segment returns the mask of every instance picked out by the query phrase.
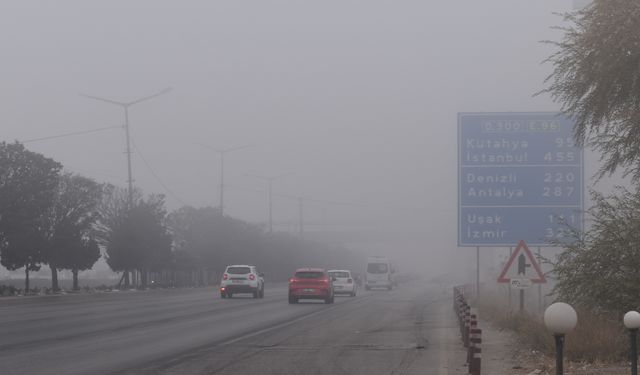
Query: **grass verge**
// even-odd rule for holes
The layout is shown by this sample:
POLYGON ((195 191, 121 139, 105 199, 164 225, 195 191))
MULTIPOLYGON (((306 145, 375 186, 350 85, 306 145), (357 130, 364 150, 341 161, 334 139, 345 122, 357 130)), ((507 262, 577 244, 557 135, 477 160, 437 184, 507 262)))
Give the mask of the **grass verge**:
MULTIPOLYGON (((629 346, 627 333, 622 323, 622 319, 614 316, 595 314, 588 310, 578 309, 578 323, 575 329, 565 336, 565 355, 567 360, 575 362, 590 363, 619 363, 627 360, 629 346)), ((546 328, 541 315, 526 312, 522 314, 510 310, 496 294, 482 298, 477 304, 480 316, 489 321, 498 328, 513 331, 516 335, 518 342, 522 347, 539 351, 549 356, 554 356, 555 344, 552 336, 546 328)))

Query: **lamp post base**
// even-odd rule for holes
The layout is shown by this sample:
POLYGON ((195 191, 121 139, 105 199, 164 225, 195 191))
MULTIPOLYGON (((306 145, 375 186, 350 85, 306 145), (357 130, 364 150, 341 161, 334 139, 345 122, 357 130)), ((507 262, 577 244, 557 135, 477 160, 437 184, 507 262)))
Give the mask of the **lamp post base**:
POLYGON ((630 352, 631 374, 634 375, 638 375, 638 368, 637 361, 638 363, 637 340, 637 335, 638 329, 630 329, 630 352))
POLYGON ((563 350, 564 338, 564 334, 554 334, 555 343, 556 349, 556 375, 563 375, 563 350))

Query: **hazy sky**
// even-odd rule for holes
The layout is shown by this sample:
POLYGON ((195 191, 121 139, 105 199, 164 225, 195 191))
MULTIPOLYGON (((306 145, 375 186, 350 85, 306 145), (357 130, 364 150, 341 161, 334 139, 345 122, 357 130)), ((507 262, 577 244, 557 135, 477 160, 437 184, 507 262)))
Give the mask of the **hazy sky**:
MULTIPOLYGON (((304 210, 309 223, 332 225, 355 221, 414 228, 431 237, 436 248, 455 248, 457 223, 456 113, 467 111, 554 111, 559 108, 545 96, 533 97, 551 68, 540 63, 553 50, 539 41, 560 36, 550 28, 563 20, 552 13, 570 10, 572 0, 308 1, 90 1, 4 1, 0 7, 0 44, 3 49, 0 73, 0 92, 3 141, 22 140, 123 124, 122 108, 80 97, 80 92, 126 102, 171 86, 172 92, 130 108, 131 131, 136 147, 133 162, 134 183, 148 193, 165 193, 171 210, 185 204, 201 206, 218 204, 219 156, 197 143, 223 148, 252 144, 256 145, 226 156, 226 211, 230 215, 254 222, 264 222, 267 216, 266 183, 245 174, 273 175, 294 173, 273 183, 274 192, 323 200, 367 204, 366 208, 307 202, 304 210), (167 192, 149 170, 143 158, 172 193, 167 192)), ((68 170, 126 187, 125 137, 121 128, 84 135, 30 143, 26 146, 62 162, 68 170)), ((297 220, 297 201, 277 196, 273 204, 276 221, 297 220)))

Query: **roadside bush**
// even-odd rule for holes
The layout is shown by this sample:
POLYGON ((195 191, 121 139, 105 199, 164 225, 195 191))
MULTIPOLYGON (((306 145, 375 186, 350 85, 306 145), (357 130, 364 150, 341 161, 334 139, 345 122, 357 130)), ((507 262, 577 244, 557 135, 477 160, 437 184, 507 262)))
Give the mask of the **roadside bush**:
POLYGON ((20 294, 21 290, 17 288, 12 285, 0 285, 0 296, 15 296, 20 294))
POLYGON ((42 289, 38 287, 34 287, 27 290, 25 290, 24 295, 37 295, 41 294, 42 290, 42 289))
MULTIPOLYGON (((565 337, 565 354, 570 361, 591 363, 600 362, 612 363, 626 360, 628 353, 628 335, 622 323, 622 319, 612 315, 597 315, 586 309, 577 309, 578 317, 578 323, 575 329, 565 337)), ((506 329, 514 332, 520 345, 529 349, 540 351, 550 356, 554 356, 555 345, 552 334, 546 329, 541 315, 528 313, 521 314, 509 310, 502 301, 505 299, 494 295, 482 299, 477 306, 480 312, 480 316, 500 329, 506 329)))
POLYGON ((569 358, 589 362, 595 362, 599 361, 612 362, 626 360, 628 356, 628 334, 623 326, 622 319, 610 319, 607 317, 599 316, 585 310, 578 310, 578 324, 573 332, 567 335, 566 342, 566 352, 569 358))

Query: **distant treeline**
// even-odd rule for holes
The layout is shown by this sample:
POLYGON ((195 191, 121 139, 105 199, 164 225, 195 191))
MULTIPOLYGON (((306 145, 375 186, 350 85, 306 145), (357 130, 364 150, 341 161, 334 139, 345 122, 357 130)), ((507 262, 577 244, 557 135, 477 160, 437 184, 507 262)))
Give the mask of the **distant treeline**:
POLYGON ((26 149, 22 144, 1 142, 0 147, 0 263, 9 270, 23 269, 25 273, 25 290, 29 291, 29 273, 47 265, 51 270, 51 288, 58 290, 58 270, 70 270, 73 275, 73 288, 78 289, 78 271, 91 269, 102 255, 111 269, 122 274, 121 284, 126 287, 135 286, 147 287, 151 283, 168 286, 203 285, 217 282, 220 273, 227 264, 254 264, 266 273, 269 280, 285 280, 298 266, 353 267, 362 263, 359 257, 343 248, 306 240, 284 233, 267 233, 260 227, 222 214, 218 208, 210 207, 197 208, 186 206, 172 212, 166 210, 163 195, 153 194, 146 197, 138 190, 131 191, 108 184, 100 184, 86 177, 62 171, 64 167, 57 161, 26 149))

